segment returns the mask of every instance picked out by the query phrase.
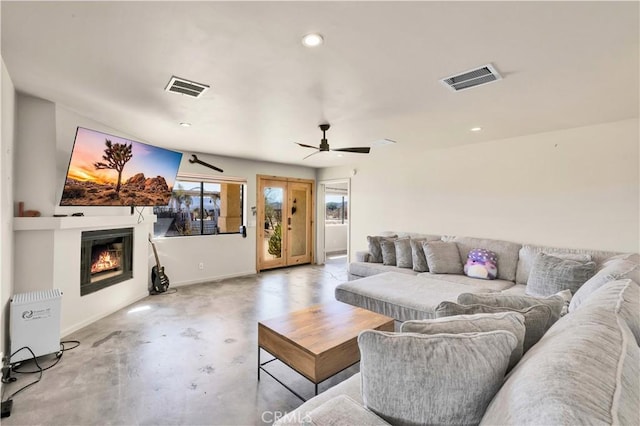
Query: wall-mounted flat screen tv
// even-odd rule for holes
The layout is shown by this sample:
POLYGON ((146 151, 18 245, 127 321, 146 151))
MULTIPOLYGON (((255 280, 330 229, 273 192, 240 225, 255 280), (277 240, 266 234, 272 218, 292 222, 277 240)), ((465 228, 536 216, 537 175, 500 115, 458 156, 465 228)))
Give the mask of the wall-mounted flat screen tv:
POLYGON ((175 180, 182 157, 182 153, 142 143, 84 128, 78 126, 60 204, 64 206, 166 206, 169 202, 175 180))

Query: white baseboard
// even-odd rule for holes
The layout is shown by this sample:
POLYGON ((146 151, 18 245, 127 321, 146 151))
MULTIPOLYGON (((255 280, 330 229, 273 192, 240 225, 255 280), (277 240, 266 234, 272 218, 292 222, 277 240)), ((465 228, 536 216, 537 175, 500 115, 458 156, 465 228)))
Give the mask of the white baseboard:
POLYGON ((183 281, 175 283, 171 283, 171 287, 179 287, 210 282, 217 282, 226 279, 241 277, 245 276, 256 275, 256 271, 246 271, 232 274, 224 275, 217 276, 204 279, 200 279, 183 281))
POLYGON ((64 338, 70 334, 76 331, 93 323, 94 322, 107 316, 150 295, 147 291, 145 293, 137 295, 114 306, 114 308, 106 312, 98 314, 94 316, 88 318, 80 322, 67 327, 61 331, 61 336, 64 338))

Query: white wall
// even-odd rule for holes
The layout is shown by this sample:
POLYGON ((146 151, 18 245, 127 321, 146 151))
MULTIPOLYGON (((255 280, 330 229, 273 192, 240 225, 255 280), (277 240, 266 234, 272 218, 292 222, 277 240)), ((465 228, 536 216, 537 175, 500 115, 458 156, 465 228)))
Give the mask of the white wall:
MULTIPOLYGON (((622 121, 438 150, 419 152, 405 152, 400 141, 397 146, 378 148, 386 150, 384 156, 375 156, 356 165, 357 173, 351 180, 351 253, 366 249, 366 236, 385 230, 390 230, 484 237, 555 246, 623 251, 639 251, 640 229, 639 123, 637 118, 622 121)), ((352 167, 320 169, 318 180, 338 179, 349 176, 352 167)))
MULTIPOLYGON (((20 230, 13 233, 15 244, 13 264, 14 268, 14 287, 12 294, 59 287, 63 291, 61 328, 63 335, 67 334, 148 295, 148 271, 149 248, 146 235, 152 230, 154 215, 146 215, 147 221, 138 225, 132 218, 132 224, 135 228, 134 243, 134 263, 133 278, 84 297, 80 297, 80 281, 79 262, 81 229, 20 230)), ((109 227, 122 227, 117 225, 109 226, 111 216, 130 216, 130 209, 126 207, 59 207, 59 203, 77 125, 131 138, 135 138, 96 122, 46 100, 22 94, 17 95, 17 121, 16 150, 13 176, 15 180, 15 201, 25 201, 25 208, 39 210, 44 218, 55 213, 64 214, 82 212, 87 216, 105 217, 104 226, 90 227, 85 230, 109 227)))
POLYGON ((42 99, 19 93, 17 97, 17 140, 15 152, 15 202, 24 202, 25 210, 39 210, 43 216, 52 216, 54 212, 55 198, 55 192, 52 190, 57 178, 56 173, 56 165, 54 160, 56 153, 56 140, 55 105, 51 102, 42 99))
POLYGON ((1 101, 0 177, 0 302, 1 306, 0 325, 0 353, 5 353, 8 349, 8 336, 7 332, 9 309, 9 300, 13 292, 13 227, 13 163, 15 132, 15 90, 11 79, 4 63, 0 57, 2 64, 0 93, 1 101))
MULTIPOLYGON (((225 170, 222 174, 197 164, 188 163, 192 153, 184 153, 179 173, 197 173, 212 176, 224 176, 246 178, 247 184, 245 193, 244 218, 247 229, 247 238, 243 238, 238 234, 159 238, 156 242, 161 262, 173 286, 177 286, 256 273, 256 217, 251 214, 251 207, 256 206, 257 184, 257 175, 281 176, 308 179, 315 179, 316 171, 312 168, 218 156, 196 153, 199 159, 225 170), (200 270, 197 265, 204 262, 204 269, 200 270)), ((154 257, 150 257, 150 267, 155 264, 154 257)))
POLYGON ((329 224, 324 226, 325 238, 325 252, 329 253, 333 252, 346 251, 347 249, 347 242, 348 224, 329 224))
MULTIPOLYGON (((135 227, 134 278, 101 291, 81 298, 79 294, 79 246, 80 230, 16 231, 15 236, 15 247, 13 263, 16 276, 15 289, 7 290, 9 294, 55 287, 63 289, 62 332, 67 334, 147 295, 151 267, 156 263, 146 240, 155 219, 150 208, 143 211, 144 223, 135 227), (78 256, 68 255, 76 251, 78 256)), ((131 214, 128 207, 60 207, 59 203, 77 126, 93 129, 143 142, 152 143, 109 127, 48 101, 19 93, 17 100, 17 147, 15 159, 15 200, 24 200, 26 208, 40 210, 43 216, 81 212, 86 216, 123 216, 131 214)), ((256 273, 256 244, 255 219, 249 207, 256 205, 256 175, 260 174, 315 179, 315 169, 303 167, 198 154, 199 158, 225 170, 224 175, 247 178, 244 207, 245 221, 249 226, 246 239, 237 235, 225 235, 165 238, 157 241, 159 255, 173 286, 256 273), (200 262, 204 263, 204 270, 197 268, 200 262)), ((188 162, 191 153, 185 153, 181 166, 181 172, 217 175, 215 171, 188 162)), ((10 230, 12 211, 7 222, 10 230)))
POLYGON ((87 208, 64 206, 59 206, 71 153, 73 147, 76 131, 78 126, 111 134, 137 141, 146 142, 136 137, 105 125, 101 123, 83 116, 57 104, 55 106, 55 154, 50 158, 55 158, 55 180, 53 183, 54 197, 53 198, 55 214, 71 214, 77 212, 82 212, 87 216, 99 216, 130 215, 130 207, 87 207, 87 208))

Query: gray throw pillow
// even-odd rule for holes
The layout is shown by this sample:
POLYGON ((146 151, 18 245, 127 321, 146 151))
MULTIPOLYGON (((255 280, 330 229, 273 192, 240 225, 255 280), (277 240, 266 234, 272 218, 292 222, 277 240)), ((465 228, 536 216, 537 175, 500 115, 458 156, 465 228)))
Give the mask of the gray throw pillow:
POLYGON ((382 252, 380 244, 381 239, 389 238, 393 239, 395 236, 384 237, 380 236, 367 236, 368 248, 370 255, 370 262, 375 263, 382 263, 383 261, 382 256, 382 252))
POLYGON ((564 307, 566 303, 565 299, 562 295, 558 294, 544 298, 539 298, 530 296, 499 294, 501 293, 480 293, 476 294, 470 293, 463 293, 458 296, 457 303, 463 305, 472 305, 477 304, 495 307, 505 307, 518 310, 526 309, 532 306, 542 304, 550 307, 552 314, 547 325, 547 329, 551 327, 561 316, 564 307))
POLYGON ((640 285, 636 282, 630 279, 623 279, 609 282, 599 288, 590 295, 576 312, 576 313, 584 308, 589 309, 600 307, 604 308, 611 312, 615 312, 618 317, 626 322, 636 339, 636 343, 640 345, 640 285))
POLYGON ((566 289, 570 290, 572 294, 575 294, 581 286, 595 274, 596 264, 592 261, 584 263, 574 260, 564 259, 546 254, 541 252, 536 255, 526 286, 525 293, 532 296, 546 297, 566 289))
POLYGON ((428 272, 428 266, 426 258, 424 251, 423 246, 424 239, 415 239, 411 238, 410 241, 412 256, 412 260, 413 270, 417 272, 428 272))
POLYGON ((458 249, 456 243, 452 242, 436 241, 428 241, 423 243, 424 250, 428 266, 429 272, 443 274, 463 274, 463 267, 458 249))
POLYGON ((410 333, 397 333, 368 330, 360 333, 358 340, 361 356, 360 366, 363 402, 366 407, 393 425, 478 424, 491 400, 502 384, 510 356, 517 343, 517 339, 512 333, 503 330, 481 333, 447 334, 426 335, 410 333))
POLYGON ((474 332, 484 332, 498 330, 503 330, 511 332, 517 337, 518 343, 511 355, 507 372, 511 370, 523 355, 523 347, 525 335, 525 329, 524 316, 517 312, 502 312, 490 314, 460 315, 424 320, 412 320, 404 322, 401 326, 400 332, 404 332, 426 334, 438 334, 443 333, 456 334, 474 332))
POLYGON ((396 266, 403 268, 412 268, 413 265, 412 260, 412 251, 410 242, 410 238, 403 238, 395 240, 395 246, 396 266))
POLYGON ((380 241, 383 263, 385 265, 392 266, 396 266, 396 255, 395 240, 391 239, 384 238, 380 240, 380 241))
POLYGON ((510 311, 519 313, 523 315, 525 320, 525 337, 523 347, 523 353, 526 353, 531 347, 536 344, 548 329, 552 315, 551 307, 544 305, 536 305, 523 309, 515 309, 504 307, 495 307, 476 304, 474 305, 460 305, 453 302, 443 301, 435 308, 435 314, 436 318, 458 315, 471 315, 481 313, 493 313, 510 311))
POLYGON ((609 282, 628 278, 633 279, 635 282, 640 283, 640 265, 632 261, 623 259, 614 259, 604 263, 604 267, 591 278, 582 285, 574 295, 569 306, 569 311, 571 312, 576 309, 586 301, 592 293, 609 282))

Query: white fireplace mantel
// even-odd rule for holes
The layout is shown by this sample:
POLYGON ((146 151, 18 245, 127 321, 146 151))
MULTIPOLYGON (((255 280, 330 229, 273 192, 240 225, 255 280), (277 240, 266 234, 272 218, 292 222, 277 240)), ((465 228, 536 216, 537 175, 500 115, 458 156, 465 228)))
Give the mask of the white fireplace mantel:
MULTIPOLYGON (((75 229, 96 229, 113 227, 134 226, 139 223, 138 214, 133 215, 115 216, 76 216, 54 217, 15 217, 13 220, 13 227, 14 231, 68 230, 75 229)), ((146 215, 143 222, 155 222, 155 216, 146 215)))
POLYGON ((153 231, 153 223, 157 220, 155 215, 145 215, 139 223, 139 214, 132 215, 43 217, 17 217, 13 219, 15 253, 14 262, 15 279, 14 284, 14 293, 22 293, 52 289, 59 289, 62 293, 61 332, 63 337, 148 295, 148 288, 150 255, 148 237, 153 231), (81 238, 84 231, 123 228, 133 227, 133 275, 131 279, 83 296, 80 291, 81 238))

